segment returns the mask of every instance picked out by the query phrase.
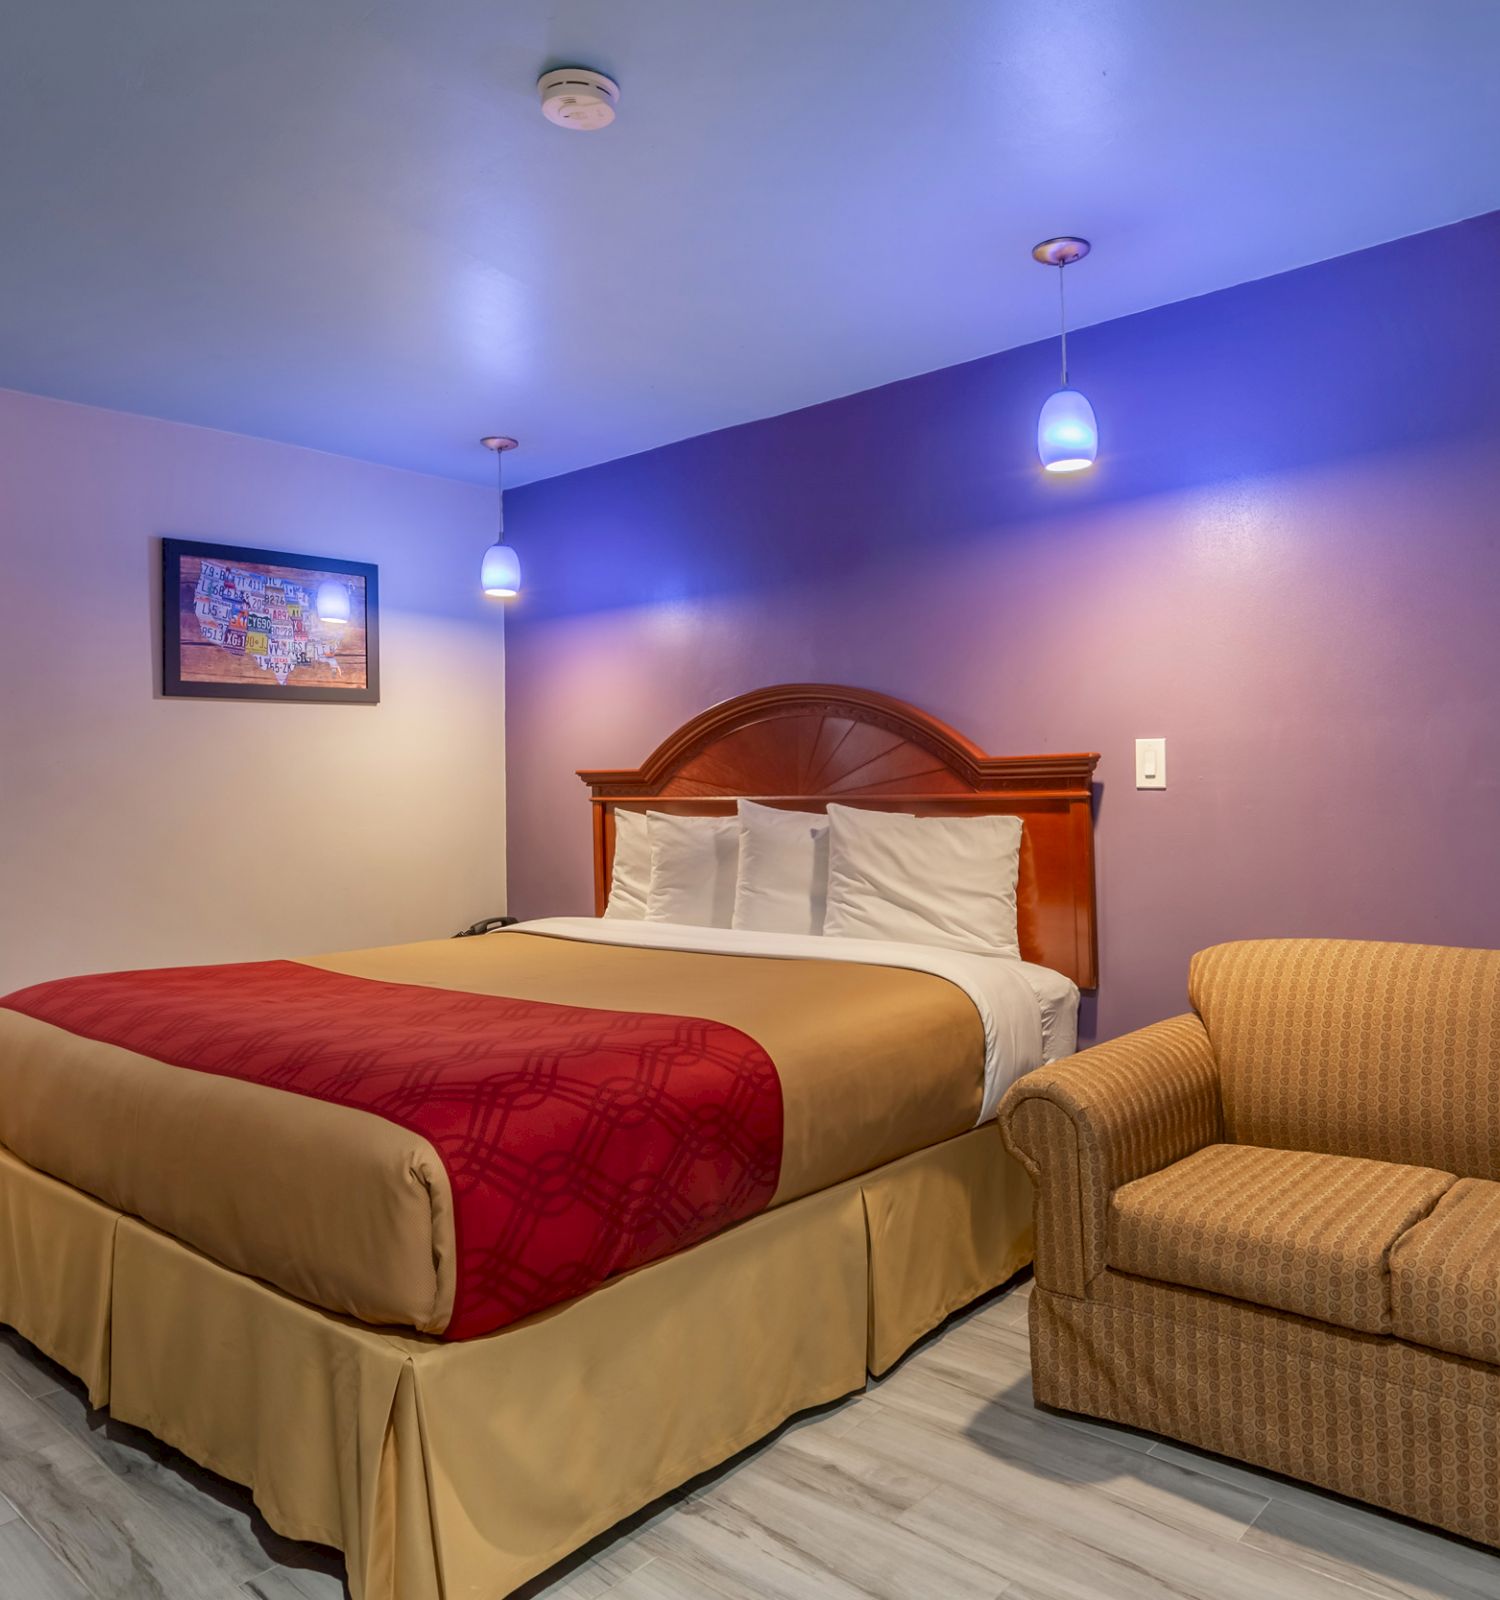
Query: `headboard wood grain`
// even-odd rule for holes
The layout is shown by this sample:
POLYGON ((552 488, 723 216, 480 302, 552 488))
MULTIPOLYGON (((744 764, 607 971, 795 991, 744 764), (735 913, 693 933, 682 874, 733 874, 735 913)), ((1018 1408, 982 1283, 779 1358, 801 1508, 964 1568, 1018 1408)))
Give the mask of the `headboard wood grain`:
POLYGON ((1097 946, 1091 778, 1099 757, 1092 753, 988 757, 963 735, 913 706, 879 693, 831 685, 791 684, 763 688, 713 706, 670 735, 638 769, 580 771, 592 794, 596 912, 603 912, 611 880, 615 808, 709 815, 732 813, 740 796, 791 809, 822 811, 829 802, 923 815, 1015 815, 1024 822, 1018 898, 1020 947, 1025 959, 1054 968, 1088 989, 1097 984, 1097 946))

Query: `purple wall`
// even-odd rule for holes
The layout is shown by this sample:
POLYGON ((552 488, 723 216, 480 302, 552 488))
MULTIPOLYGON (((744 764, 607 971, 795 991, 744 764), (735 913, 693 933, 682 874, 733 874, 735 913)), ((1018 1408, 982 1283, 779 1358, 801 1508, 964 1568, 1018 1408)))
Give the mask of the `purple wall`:
POLYGON ((1033 346, 526 487, 513 495, 509 522, 529 583, 506 628, 510 907, 520 915, 577 912, 590 906, 587 802, 576 767, 636 764, 665 734, 709 703, 768 682, 824 679, 904 696, 957 726, 994 754, 1097 749, 1101 984, 1083 1019, 1088 1036, 1105 1037, 1183 1008, 1187 957, 1215 940, 1270 934, 1326 934, 1500 945, 1500 214, 1079 332, 1069 364, 1100 415, 1102 456, 1093 474, 1052 479, 1035 466, 1035 411, 1055 380, 1055 344, 1033 346), (1169 789, 1133 788, 1134 737, 1167 736, 1169 789))

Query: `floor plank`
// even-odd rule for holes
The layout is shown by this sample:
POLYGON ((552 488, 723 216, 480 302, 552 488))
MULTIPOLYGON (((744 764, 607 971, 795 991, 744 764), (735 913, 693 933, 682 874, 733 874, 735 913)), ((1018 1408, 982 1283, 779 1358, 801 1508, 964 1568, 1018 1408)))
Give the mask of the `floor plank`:
POLYGON ((38 1398, 55 1390, 64 1382, 71 1381, 62 1369, 45 1357, 11 1328, 0 1326, 0 1375, 8 1378, 31 1397, 38 1398))
POLYGON ((105 1411, 91 1410, 81 1389, 70 1387, 49 1392, 39 1403, 58 1417, 70 1434, 159 1514, 178 1538, 197 1545, 208 1560, 235 1583, 243 1583, 279 1564, 299 1547, 273 1533, 255 1512, 249 1492, 196 1465, 143 1430, 112 1420, 105 1411))
MULTIPOLYGON (((937 1484, 896 1463, 879 1462, 873 1471, 835 1459, 808 1456, 790 1448, 768 1452, 757 1461, 715 1483, 692 1503, 696 1511, 747 1540, 751 1548, 771 1549, 805 1571, 852 1586, 858 1593, 884 1600, 911 1600, 930 1595, 936 1600, 995 1600, 1002 1586, 990 1568, 902 1524, 899 1514, 937 1490, 937 1484)), ((658 1530, 657 1540, 669 1550, 680 1520, 675 1519, 658 1530)))
POLYGON ((625 1578, 609 1591, 609 1600, 760 1600, 763 1591, 756 1587, 736 1587, 724 1574, 716 1573, 710 1581, 700 1572, 696 1574, 679 1565, 670 1556, 659 1556, 625 1578))
MULTIPOLYGON (((1035 1409, 1031 1401, 1026 1284, 962 1313, 863 1394, 803 1416, 723 1467, 637 1514, 519 1592, 520 1600, 1163 1600, 1500 1600, 1500 1555, 1292 1482, 1136 1431, 1035 1409)), ((216 1478, 145 1435, 89 1410, 80 1386, 14 1335, 0 1337, 0 1600, 346 1600, 338 1554, 278 1538, 254 1509, 247 1491, 216 1478)))
POLYGON ((244 1584, 245 1600, 344 1600, 348 1592, 342 1580, 325 1572, 311 1569, 300 1571, 278 1566, 244 1584))
POLYGON ((1319 1505, 1310 1496, 1298 1501, 1274 1498, 1244 1537, 1246 1545, 1281 1555, 1310 1568, 1333 1575, 1385 1600, 1496 1600, 1500 1587, 1494 1554, 1440 1533, 1330 1500, 1319 1505))
POLYGON ((184 1536, 183 1528, 164 1519, 53 1414, 6 1380, 0 1380, 0 1490, 82 1589, 101 1600, 239 1600, 239 1578, 220 1567, 205 1540, 184 1536))
POLYGON ((1265 1497, 1107 1444, 1096 1445, 1059 1429, 1010 1418, 1002 1428, 972 1429, 968 1435, 925 1417, 912 1417, 893 1409, 854 1430, 837 1444, 847 1471, 864 1473, 863 1458, 886 1459, 922 1469, 943 1487, 959 1487, 996 1505, 998 1526, 1007 1528, 1022 1506, 1044 1497, 1086 1519, 1101 1514, 1106 1504, 1144 1517, 1156 1526, 1214 1537, 1234 1545, 1268 1504, 1265 1497))
POLYGON ((993 1498, 958 1488, 944 1488, 901 1517, 903 1524, 991 1569, 1006 1580, 1005 1600, 1160 1600, 1268 1600, 1369 1600, 1358 1590, 1335 1579, 1202 1532, 1191 1533, 1129 1507, 1058 1492, 1054 1486, 1035 1485, 1038 1490, 1006 1505, 997 1518, 993 1498))
POLYGON ((1245 1536, 1246 1543, 1342 1577, 1373 1595, 1445 1600, 1500 1600, 1500 1554, 1436 1530, 1420 1526, 1358 1502, 1171 1441, 1159 1440, 1153 1446, 1152 1455, 1235 1486, 1257 1485, 1268 1497, 1268 1505, 1245 1536))
POLYGON ((0 1524, 0 1592, 9 1600, 91 1600, 87 1593, 62 1565, 33 1530, 18 1518, 0 1524))

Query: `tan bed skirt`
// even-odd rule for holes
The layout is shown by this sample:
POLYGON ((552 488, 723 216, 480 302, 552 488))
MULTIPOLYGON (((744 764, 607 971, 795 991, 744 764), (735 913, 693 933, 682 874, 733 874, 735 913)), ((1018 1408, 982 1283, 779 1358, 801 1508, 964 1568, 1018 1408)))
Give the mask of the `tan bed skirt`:
POLYGON ((1031 1260, 1031 1186, 990 1124, 759 1216, 705 1242, 483 1339, 451 1344, 378 1330, 313 1308, 219 1265, 0 1152, 0 1317, 86 1382, 92 1400, 252 1490, 257 1504, 278 1532, 342 1549, 354 1600, 496 1600, 634 1510, 765 1435, 794 1413, 858 1390, 953 1310, 1003 1281, 1031 1260))

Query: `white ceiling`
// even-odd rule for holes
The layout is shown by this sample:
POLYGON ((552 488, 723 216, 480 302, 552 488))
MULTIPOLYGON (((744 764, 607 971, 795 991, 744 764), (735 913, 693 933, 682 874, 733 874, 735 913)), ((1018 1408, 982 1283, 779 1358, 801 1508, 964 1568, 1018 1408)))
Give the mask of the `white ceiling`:
POLYGON ((515 432, 524 446, 506 470, 519 483, 1046 337, 1055 327, 1055 282, 1028 259, 1033 241, 1066 230, 1090 235, 1096 253, 1068 276, 1074 320, 1085 324, 1225 286, 1500 207, 1500 6, 1485 0, 543 0, 0 0, 0 385, 237 430, 443 474, 489 481, 480 433, 515 432), (618 121, 599 134, 569 133, 542 120, 532 86, 543 67, 577 62, 613 73, 624 88, 618 121))

